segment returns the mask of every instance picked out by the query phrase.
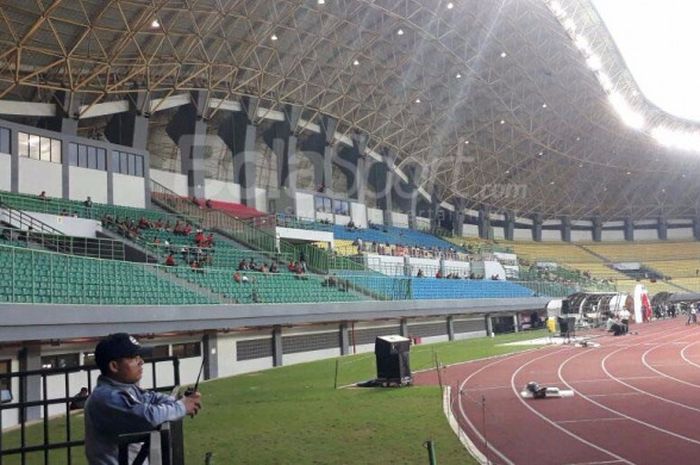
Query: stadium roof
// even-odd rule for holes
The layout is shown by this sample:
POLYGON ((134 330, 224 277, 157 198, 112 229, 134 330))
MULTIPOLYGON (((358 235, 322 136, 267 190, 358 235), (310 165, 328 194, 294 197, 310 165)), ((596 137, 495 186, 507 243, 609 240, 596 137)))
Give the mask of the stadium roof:
POLYGON ((620 218, 697 216, 700 190, 697 153, 659 144, 658 126, 674 131, 696 130, 696 124, 666 114, 644 99, 589 0, 452 0, 273 0, 130 1, 56 0, 52 2, 3 2, 0 8, 0 99, 50 103, 55 90, 68 90, 81 97, 81 126, 90 125, 97 105, 124 100, 129 92, 147 92, 154 103, 191 90, 209 90, 208 118, 225 108, 224 102, 252 95, 260 107, 279 111, 286 103, 304 106, 303 119, 316 122, 322 114, 338 118, 338 132, 347 136, 359 130, 370 135, 369 148, 378 151, 386 147, 397 151, 399 168, 415 162, 425 166, 423 186, 431 193, 435 182, 441 200, 467 199, 469 206, 489 205, 494 209, 525 215, 620 218))

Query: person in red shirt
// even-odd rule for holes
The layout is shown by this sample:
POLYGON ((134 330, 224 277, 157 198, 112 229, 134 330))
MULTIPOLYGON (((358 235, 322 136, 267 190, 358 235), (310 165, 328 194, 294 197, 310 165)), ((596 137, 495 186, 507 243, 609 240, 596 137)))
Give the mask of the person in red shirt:
POLYGON ((176 266, 176 263, 174 257, 172 253, 170 253, 167 257, 165 261, 165 265, 168 266, 176 266))

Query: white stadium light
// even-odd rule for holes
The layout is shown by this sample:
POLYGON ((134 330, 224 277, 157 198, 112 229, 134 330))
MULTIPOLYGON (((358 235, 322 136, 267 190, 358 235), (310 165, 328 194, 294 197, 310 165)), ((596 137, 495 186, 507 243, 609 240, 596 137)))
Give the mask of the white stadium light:
POLYGON ((612 82, 607 74, 601 71, 600 70, 597 74, 598 79, 603 89, 607 92, 611 92, 613 88, 613 86, 612 82))
POLYGON ((613 107, 625 124, 635 129, 642 129, 645 125, 645 119, 643 115, 632 108, 620 93, 615 92, 609 95, 609 100, 613 107))
POLYGON ((594 71, 598 71, 602 68, 602 64, 601 60, 599 56, 595 54, 591 54, 586 61, 587 66, 594 71))
POLYGON ((700 151, 700 134, 661 127, 652 128, 651 134, 659 143, 665 146, 685 150, 700 151))

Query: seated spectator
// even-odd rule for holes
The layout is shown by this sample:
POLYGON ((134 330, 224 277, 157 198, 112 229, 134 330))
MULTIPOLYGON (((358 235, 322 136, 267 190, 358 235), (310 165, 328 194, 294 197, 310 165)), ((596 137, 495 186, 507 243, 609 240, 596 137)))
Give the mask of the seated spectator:
POLYGON ((417 277, 420 278, 426 277, 425 276, 423 270, 419 268, 417 273, 417 277))
POLYGON ((60 213, 61 216, 69 216, 69 213, 67 209, 63 208, 60 213))
POLYGON ((332 276, 328 276, 322 283, 322 286, 327 287, 336 287, 337 283, 337 278, 336 280, 335 276, 331 275, 332 276))
POLYGON ((93 202, 90 196, 88 196, 86 200, 83 203, 86 208, 92 208, 93 204, 93 202))
POLYGON ((204 272, 202 271, 200 262, 196 260, 192 260, 191 264, 190 262, 190 267, 192 271, 199 272, 204 272))
POLYGON ((289 272, 295 272, 297 264, 296 262, 290 260, 287 266, 289 272))
POLYGON ((205 206, 209 209, 213 209, 213 205, 211 199, 206 199, 205 206))
POLYGON ((197 230, 197 231, 194 238, 194 242, 199 246, 204 246, 205 238, 204 234, 201 230, 197 230))
POLYGON ((278 273, 278 267, 276 262, 273 262, 270 267, 270 273, 278 273))
POLYGON ((89 395, 87 387, 82 387, 80 390, 71 400, 69 407, 70 410, 76 410, 83 409, 86 401, 89 395))
POLYGON ((50 200, 50 198, 46 195, 46 191, 41 191, 41 192, 38 196, 39 199, 42 200, 50 200))
POLYGON ((233 275, 233 279, 235 282, 240 284, 242 281, 241 275, 240 272, 236 271, 233 275))
POLYGON ((197 196, 192 196, 191 201, 196 206, 201 208, 199 201, 196 197, 197 196))
POLYGON ((443 278, 443 275, 441 271, 439 270, 438 270, 435 276, 438 280, 439 279, 443 278))
POLYGON ((166 257, 165 264, 167 266, 176 266, 176 262, 172 253, 171 253, 166 257))

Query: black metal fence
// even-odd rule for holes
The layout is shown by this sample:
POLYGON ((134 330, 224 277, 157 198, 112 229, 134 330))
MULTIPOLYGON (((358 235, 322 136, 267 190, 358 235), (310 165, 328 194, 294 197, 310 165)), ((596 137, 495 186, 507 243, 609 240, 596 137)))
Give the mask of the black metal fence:
MULTIPOLYGON (((16 399, 9 395, 10 390, 3 391, 5 397, 0 404, 0 465, 10 464, 31 465, 71 465, 75 463, 84 463, 83 455, 84 437, 82 423, 76 415, 80 413, 85 400, 92 390, 99 371, 95 365, 79 366, 4 373, 0 373, 0 385, 10 386, 17 382, 19 394, 16 399), (52 396, 49 392, 50 378, 55 391, 56 382, 55 377, 63 377, 63 396, 52 396), (2 417, 13 411, 17 418, 16 425, 4 426, 2 417), (71 393, 76 385, 87 387, 87 395, 71 393)), ((170 392, 180 385, 179 361, 177 357, 160 357, 146 360, 144 365, 150 366, 150 375, 145 384, 158 391, 170 392), (163 372, 162 364, 172 364, 172 384, 159 384, 158 374, 163 372)), ((184 464, 181 423, 166 426, 158 431, 161 447, 162 465, 180 465, 184 464)), ((140 436, 122 438, 123 444, 142 442, 145 436, 150 446, 149 432, 140 436)), ((128 463, 120 461, 120 465, 128 463)))

